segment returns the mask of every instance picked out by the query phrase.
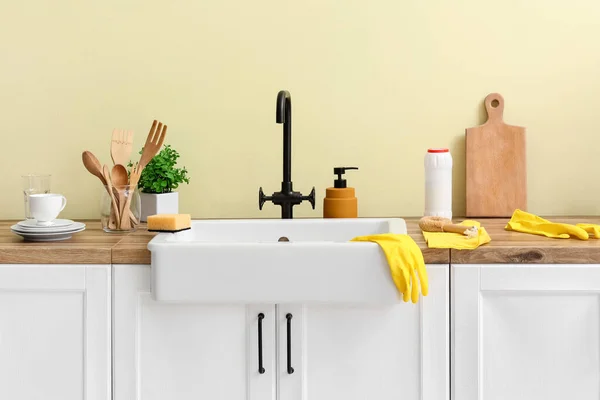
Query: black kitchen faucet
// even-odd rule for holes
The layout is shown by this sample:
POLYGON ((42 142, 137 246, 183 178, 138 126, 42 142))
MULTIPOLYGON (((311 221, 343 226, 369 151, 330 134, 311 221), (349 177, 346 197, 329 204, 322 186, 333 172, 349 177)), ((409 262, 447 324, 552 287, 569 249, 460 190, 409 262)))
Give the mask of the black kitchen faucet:
POLYGON ((314 210, 315 206, 315 190, 314 186, 308 196, 304 196, 299 192, 293 191, 293 186, 291 178, 291 96, 288 91, 282 90, 277 94, 276 115, 276 122, 280 124, 283 123, 283 180, 281 184, 281 191, 273 193, 271 196, 265 196, 261 186, 259 189, 259 207, 260 211, 266 201, 271 201, 273 204, 281 206, 281 211, 282 219, 293 219, 293 206, 301 203, 306 200, 310 202, 314 210))

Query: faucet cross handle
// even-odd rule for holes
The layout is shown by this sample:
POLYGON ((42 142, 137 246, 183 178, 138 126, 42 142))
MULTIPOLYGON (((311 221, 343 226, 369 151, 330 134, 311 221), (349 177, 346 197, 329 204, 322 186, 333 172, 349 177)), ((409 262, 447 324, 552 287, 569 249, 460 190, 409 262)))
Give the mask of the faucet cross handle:
POLYGON ((315 188, 313 187, 309 195, 307 196, 302 196, 302 200, 305 201, 309 201, 312 206, 313 209, 315 209, 315 188))
POLYGON ((268 201, 272 201, 274 197, 270 196, 265 196, 264 192, 263 191, 261 186, 259 189, 259 209, 262 210, 262 208, 265 202, 268 201))

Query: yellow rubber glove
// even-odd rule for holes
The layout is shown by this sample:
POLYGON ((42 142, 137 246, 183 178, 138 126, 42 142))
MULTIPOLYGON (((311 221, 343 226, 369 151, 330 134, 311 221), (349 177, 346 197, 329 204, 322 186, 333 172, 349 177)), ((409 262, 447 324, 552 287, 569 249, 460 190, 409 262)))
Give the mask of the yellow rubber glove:
POLYGON ((581 228, 587 232, 590 237, 592 237, 596 239, 600 239, 600 225, 594 224, 580 223, 578 223, 574 226, 581 228))
POLYGON ((581 227, 569 224, 559 223, 554 223, 540 217, 518 209, 513 212, 513 216, 504 229, 526 233, 541 235, 552 238, 568 238, 574 236, 582 240, 587 240, 589 236, 588 232, 581 227))
POLYGON ((405 234, 392 234, 390 233, 355 237, 350 241, 363 242, 373 242, 378 244, 384 253, 388 263, 393 281, 396 287, 403 296, 403 301, 408 302, 409 298, 414 303, 418 302, 420 282, 421 292, 425 297, 428 293, 428 278, 422 253, 418 246, 411 237, 405 234))

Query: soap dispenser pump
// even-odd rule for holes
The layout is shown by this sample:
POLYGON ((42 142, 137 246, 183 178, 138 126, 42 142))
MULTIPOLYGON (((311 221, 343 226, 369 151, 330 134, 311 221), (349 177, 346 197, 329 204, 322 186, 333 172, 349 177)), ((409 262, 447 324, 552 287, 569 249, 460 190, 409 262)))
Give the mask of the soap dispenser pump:
POLYGON ((351 187, 347 187, 347 180, 343 178, 343 176, 347 170, 358 170, 358 167, 334 167, 334 173, 337 177, 334 182, 334 187, 326 188, 326 195, 324 199, 323 214, 323 218, 357 218, 358 214, 357 199, 355 195, 355 189, 351 187))

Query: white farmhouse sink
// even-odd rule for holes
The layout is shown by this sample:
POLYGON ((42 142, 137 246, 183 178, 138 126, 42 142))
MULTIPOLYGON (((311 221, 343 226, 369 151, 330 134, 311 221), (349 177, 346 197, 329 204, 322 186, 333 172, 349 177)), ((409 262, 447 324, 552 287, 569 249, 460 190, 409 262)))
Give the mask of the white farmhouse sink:
POLYGON ((192 221, 192 229, 174 234, 161 232, 151 240, 148 247, 151 252, 152 294, 156 301, 179 303, 355 303, 396 303, 402 300, 394 286, 385 257, 377 244, 368 242, 348 242, 355 236, 383 233, 407 233, 405 220, 397 218, 361 218, 357 219, 231 220, 212 220, 192 221), (281 242, 279 238, 287 238, 290 242, 281 242))

